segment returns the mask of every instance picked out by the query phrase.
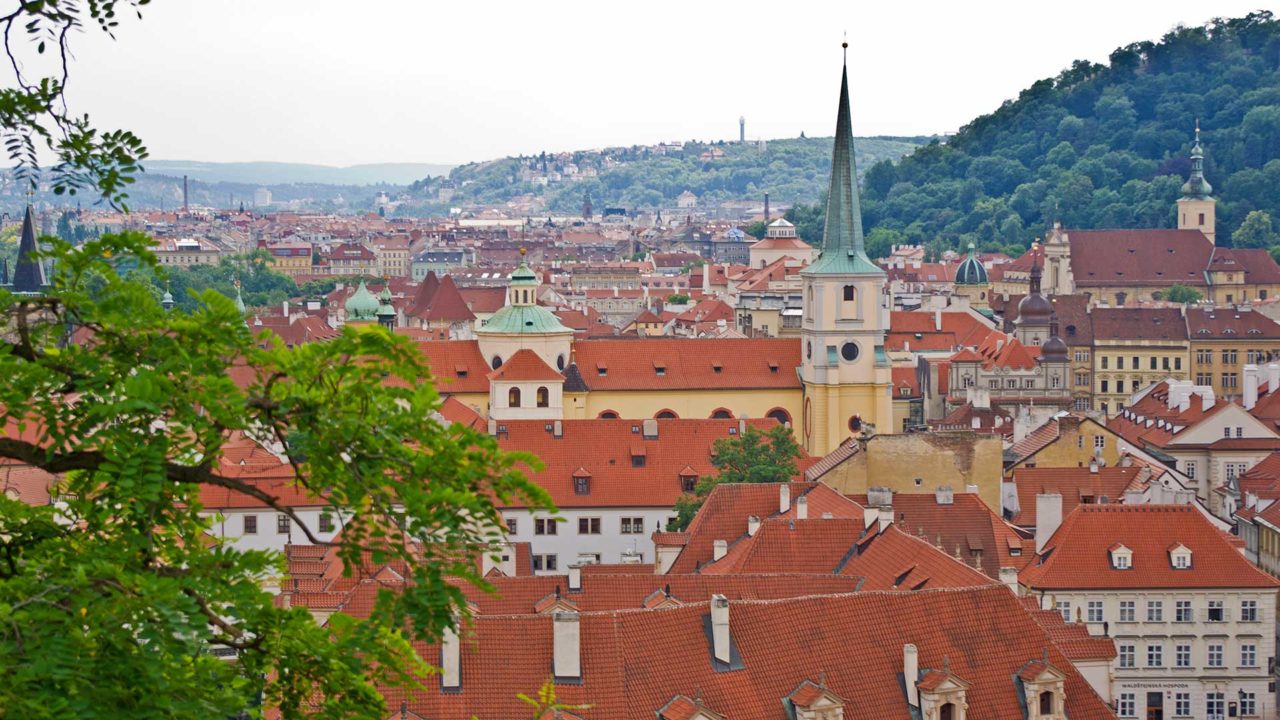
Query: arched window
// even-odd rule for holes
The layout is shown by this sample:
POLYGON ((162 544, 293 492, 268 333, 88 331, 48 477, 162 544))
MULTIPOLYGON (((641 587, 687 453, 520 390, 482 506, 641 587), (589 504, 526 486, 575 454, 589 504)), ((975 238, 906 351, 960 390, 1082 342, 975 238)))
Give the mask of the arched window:
POLYGON ((536 405, 540 408, 545 408, 549 406, 549 391, 547 387, 543 386, 538 388, 536 392, 536 405))
POLYGON ((1039 714, 1042 716, 1051 716, 1054 711, 1054 692, 1047 690, 1039 693, 1039 714))
POLYGON ((856 289, 853 285, 843 285, 842 292, 839 316, 842 319, 853 319, 857 317, 856 298, 857 294, 856 289))
POLYGON ((621 416, 615 411, 611 410, 606 410, 599 413, 597 417, 600 419, 617 419, 621 416))
POLYGON ((723 408, 718 408, 712 412, 710 417, 713 419, 733 419, 733 414, 730 410, 723 408))
POLYGON ((953 703, 948 702, 941 706, 939 710, 939 720, 955 720, 955 707, 953 703))
POLYGON ((502 364, 502 360, 500 356, 494 355, 491 361, 491 365, 492 369, 496 370, 500 368, 502 364))
POLYGON ((791 417, 785 409, 781 408, 773 408, 765 415, 768 417, 777 420, 780 424, 788 425, 792 422, 791 417))
POLYGON ((655 418, 660 419, 678 419, 678 416, 675 412, 668 409, 664 409, 655 414, 655 418))
POLYGON ((812 320, 815 303, 814 302, 814 292, 812 286, 807 289, 806 299, 804 305, 805 317, 812 320))
POLYGON ((521 394, 520 389, 516 387, 512 387, 508 392, 509 407, 516 408, 521 407, 521 394))

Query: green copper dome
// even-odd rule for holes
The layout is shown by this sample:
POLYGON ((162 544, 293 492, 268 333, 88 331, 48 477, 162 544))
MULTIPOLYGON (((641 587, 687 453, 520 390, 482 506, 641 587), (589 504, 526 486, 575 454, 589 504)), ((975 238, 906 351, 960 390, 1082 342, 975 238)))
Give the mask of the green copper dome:
POLYGON ((963 285, 983 285, 989 282, 988 274, 985 267, 977 257, 975 246, 972 242, 968 244, 969 254, 961 263, 956 272, 955 283, 963 285))
POLYGON ((389 289, 389 283, 384 283, 383 290, 378 294, 379 305, 375 314, 380 318, 395 316, 396 312, 391 303, 392 299, 392 295, 389 289))
POLYGON ((378 300, 367 288, 366 283, 362 280, 359 286, 345 304, 345 308, 348 321, 365 321, 374 320, 379 306, 378 300))
POLYGON ((1197 121, 1195 133, 1195 140, 1190 153, 1191 165, 1191 171, 1188 179, 1181 188, 1182 197, 1192 199, 1207 199, 1212 192, 1212 186, 1204 176, 1204 154, 1200 139, 1200 129, 1197 121))
POLYGON ((237 281, 236 288, 236 295, 235 304, 238 311, 243 316, 246 312, 246 307, 241 294, 239 283, 237 281))
POLYGON ((496 312, 478 332, 498 334, 543 334, 572 333, 573 330, 564 326, 556 315, 546 308, 538 305, 509 305, 496 312))

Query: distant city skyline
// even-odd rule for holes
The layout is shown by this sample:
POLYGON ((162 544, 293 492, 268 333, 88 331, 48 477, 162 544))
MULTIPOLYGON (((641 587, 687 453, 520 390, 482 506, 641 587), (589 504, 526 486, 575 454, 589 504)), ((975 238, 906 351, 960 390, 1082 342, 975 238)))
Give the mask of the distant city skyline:
POLYGON ((1116 46, 1159 38, 1179 23, 1191 25, 1265 8, 1254 2, 1107 3, 1091 1, 1053 6, 1020 2, 852 4, 647 3, 631 12, 587 3, 540 5, 517 3, 422 5, 400 1, 362 7, 325 0, 224 1, 147 4, 142 19, 122 18, 115 43, 94 29, 76 38, 68 95, 73 112, 88 112, 100 128, 127 127, 141 136, 155 159, 227 162, 274 161, 342 166, 394 162, 461 163, 510 155, 678 140, 737 140, 743 115, 747 140, 832 134, 843 31, 848 31, 853 128, 856 135, 918 135, 953 132, 977 115, 988 113, 1038 79, 1054 76, 1077 58, 1102 63, 1116 46))

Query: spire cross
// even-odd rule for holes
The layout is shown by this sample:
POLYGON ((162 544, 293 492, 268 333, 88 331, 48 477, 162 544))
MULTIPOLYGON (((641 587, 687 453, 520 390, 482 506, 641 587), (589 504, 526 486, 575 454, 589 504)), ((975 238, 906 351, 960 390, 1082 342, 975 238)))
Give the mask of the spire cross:
POLYGON ((1198 116, 1195 120, 1195 139, 1198 144, 1200 141, 1200 126, 1199 119, 1198 116))

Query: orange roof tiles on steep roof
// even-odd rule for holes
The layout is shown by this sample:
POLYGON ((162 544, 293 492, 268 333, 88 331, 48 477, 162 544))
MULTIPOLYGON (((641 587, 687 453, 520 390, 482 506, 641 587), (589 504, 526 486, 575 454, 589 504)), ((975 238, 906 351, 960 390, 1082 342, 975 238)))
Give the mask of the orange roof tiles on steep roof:
POLYGON ((58 477, 38 468, 23 464, 13 460, 0 458, 0 493, 29 505, 48 505, 51 501, 51 490, 58 481, 58 477))
POLYGON ((478 343, 473 340, 439 340, 418 342, 418 349, 424 355, 441 394, 462 393, 487 393, 489 389, 488 374, 492 369, 480 353, 478 343))
POLYGON ((593 390, 733 389, 754 388, 800 388, 800 383, 795 369, 800 365, 800 342, 792 338, 717 339, 645 338, 638 340, 591 339, 574 343, 576 360, 586 383, 593 390), (655 371, 655 360, 664 363, 664 372, 659 376, 655 371))
POLYGON ((489 381, 531 381, 562 382, 565 377, 546 364, 537 353, 524 347, 515 353, 499 368, 489 373, 489 381))
MULTIPOLYGON (((821 676, 828 691, 849 700, 843 714, 849 720, 907 717, 910 713, 900 682, 903 644, 916 644, 922 669, 944 667, 969 684, 966 700, 970 717, 1020 718, 1025 701, 1012 678, 1032 660, 1043 657, 1065 677, 1065 712, 1074 720, 1101 720, 1115 716, 1047 635, 1004 586, 912 593, 858 593, 794 599, 730 602, 730 629, 740 669, 722 671, 712 664, 704 621, 708 606, 701 602, 665 610, 581 614, 579 621, 583 678, 556 686, 558 701, 572 705, 589 704, 591 708, 574 711, 591 720, 650 720, 676 696, 699 697, 706 708, 727 717, 779 720, 789 717, 782 701, 805 680, 821 676)), ((545 615, 478 617, 464 634, 461 644, 461 689, 444 693, 433 686, 412 693, 388 692, 387 703, 394 708, 403 698, 406 708, 424 717, 518 717, 528 709, 515 695, 541 685, 552 665, 552 618, 545 615)), ((438 646, 415 644, 421 657, 439 657, 438 646)))
POLYGON ((434 273, 429 272, 420 285, 412 302, 406 310, 406 315, 430 322, 454 322, 473 321, 476 317, 463 298, 451 276, 445 275, 437 280, 434 273))
POLYGON ((1280 339, 1280 325, 1262 313, 1250 310, 1241 311, 1231 307, 1216 308, 1188 307, 1186 311, 1186 321, 1191 339, 1196 341, 1215 340, 1243 341, 1280 339))
POLYGON ((1255 567, 1196 509, 1187 505, 1081 505, 1068 515, 1037 557, 1037 561, 1020 573, 1020 582, 1033 590, 1175 588, 1280 588, 1280 582, 1255 567), (1118 542, 1133 551, 1130 569, 1114 569, 1107 549, 1118 542), (1177 543, 1192 551, 1191 568, 1179 569, 1173 567, 1168 548, 1177 543))
POLYGON ((1125 492, 1149 474, 1143 466, 1133 465, 1128 467, 1098 467, 1095 472, 1088 467, 1018 467, 1013 472, 1013 480, 1017 493, 1020 511, 1010 519, 1016 525, 1031 528, 1037 524, 1036 495, 1059 493, 1062 497, 1062 512, 1064 516, 1082 504, 1103 503, 1122 503, 1125 492))
POLYGON ((914 351, 953 351, 963 347, 977 347, 994 329, 972 313, 948 311, 938 313, 923 311, 893 311, 890 315, 890 327, 885 340, 885 350, 903 350, 908 347, 914 351))
POLYGON ((1105 659, 1110 660, 1117 656, 1114 640, 1109 637, 1091 635, 1085 623, 1069 623, 1064 620, 1061 612, 1055 609, 1040 609, 1037 603, 1039 599, 1029 596, 1021 598, 1024 606, 1039 625, 1053 640, 1058 649, 1074 662, 1105 659))
POLYGON ((1195 394, 1191 395, 1188 409, 1182 410, 1177 404, 1172 408, 1168 407, 1169 381, 1163 381, 1147 389, 1138 400, 1107 422, 1107 428, 1139 447, 1150 446, 1163 447, 1188 428, 1225 409, 1231 402, 1215 395, 1213 404, 1205 408, 1203 395, 1195 394))

